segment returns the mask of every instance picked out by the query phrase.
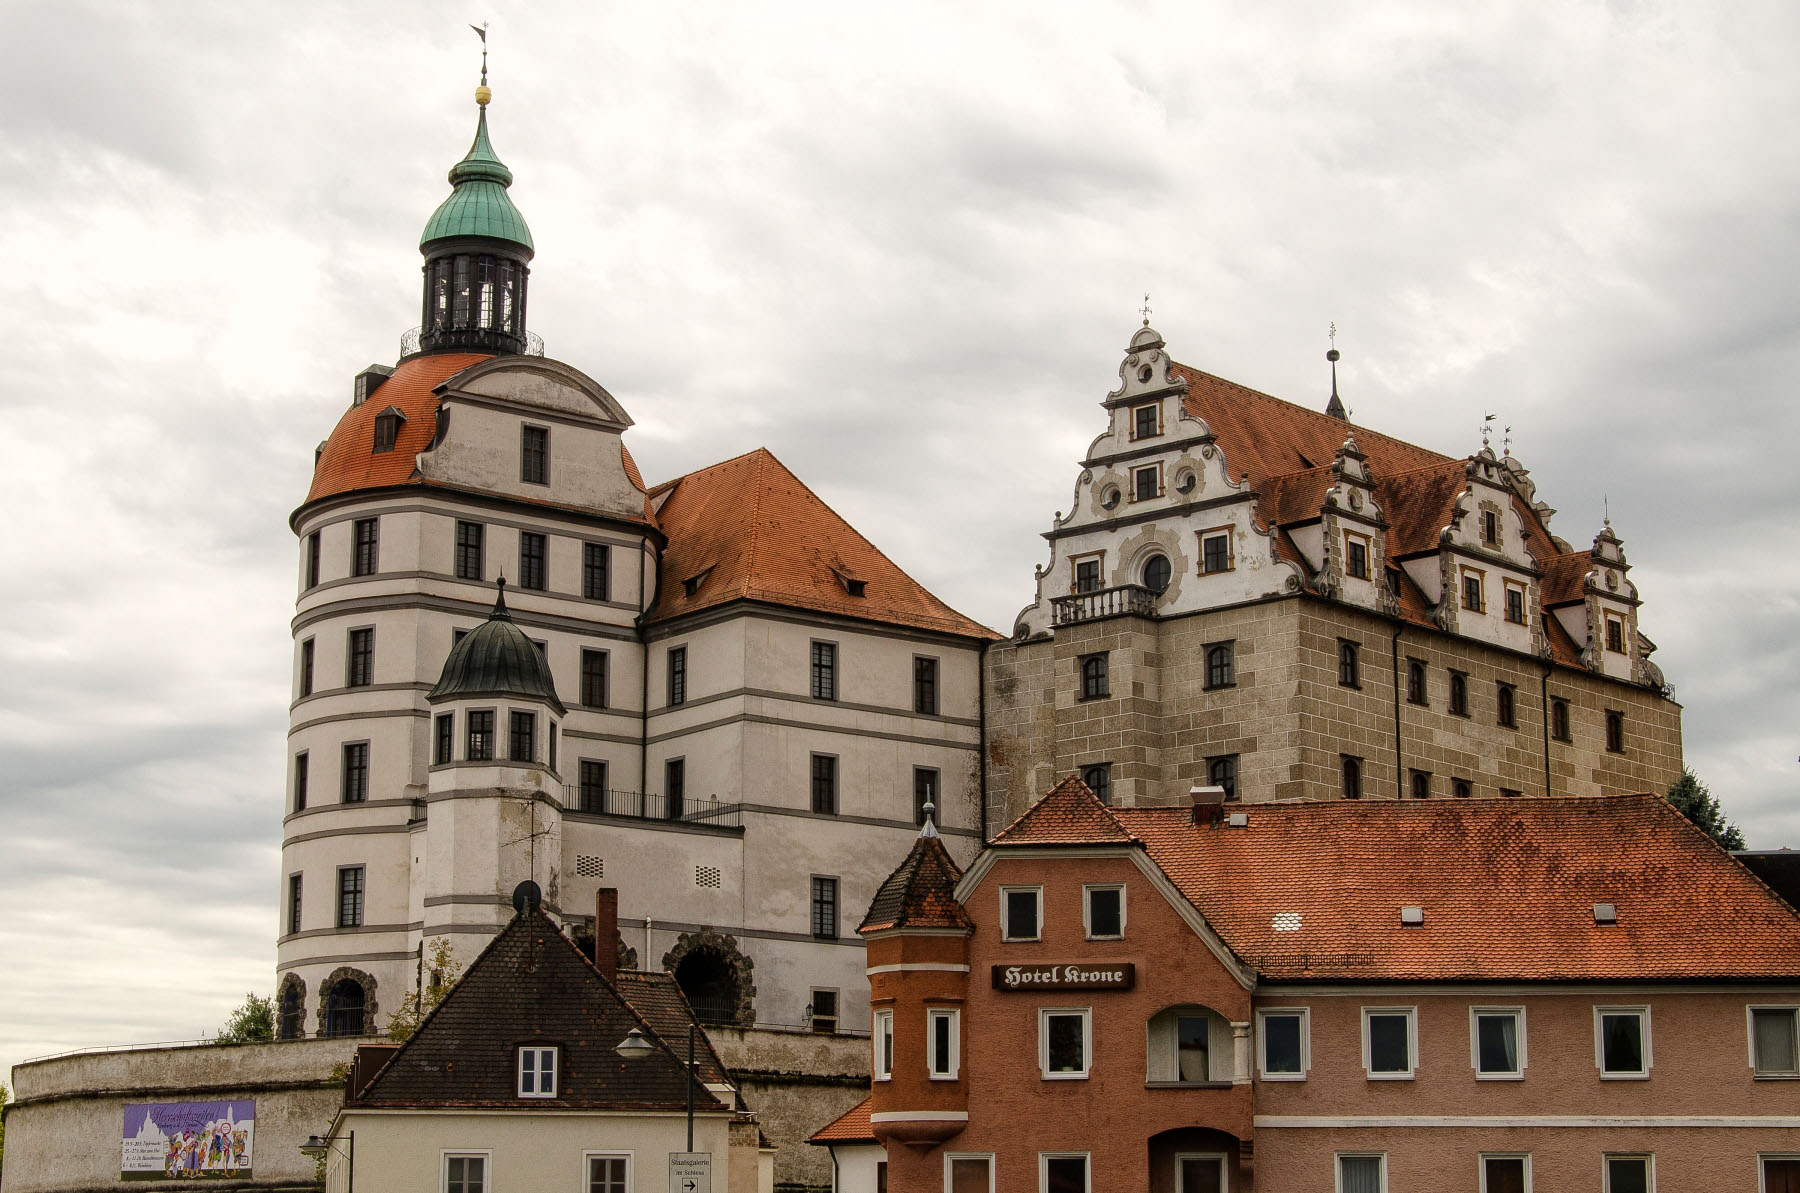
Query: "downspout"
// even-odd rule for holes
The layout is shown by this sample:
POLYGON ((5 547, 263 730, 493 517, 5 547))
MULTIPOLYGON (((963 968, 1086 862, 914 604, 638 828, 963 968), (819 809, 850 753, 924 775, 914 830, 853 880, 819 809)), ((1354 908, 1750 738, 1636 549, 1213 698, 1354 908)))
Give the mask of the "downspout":
POLYGON ((840 1193, 838 1162, 834 1146, 827 1144, 827 1150, 831 1158, 832 1170, 832 1182, 831 1187, 832 1193, 840 1193))
POLYGON ((1392 666, 1394 733, 1396 773, 1397 798, 1404 799, 1407 795, 1405 776, 1403 770, 1401 712, 1400 701, 1400 684, 1398 668, 1398 643, 1404 631, 1403 626, 1394 631, 1391 642, 1392 666))
POLYGON ((1543 729, 1545 797, 1551 796, 1551 768, 1550 707, 1547 692, 1547 683, 1551 670, 1551 664, 1546 662, 1540 678, 1540 712, 1543 729))

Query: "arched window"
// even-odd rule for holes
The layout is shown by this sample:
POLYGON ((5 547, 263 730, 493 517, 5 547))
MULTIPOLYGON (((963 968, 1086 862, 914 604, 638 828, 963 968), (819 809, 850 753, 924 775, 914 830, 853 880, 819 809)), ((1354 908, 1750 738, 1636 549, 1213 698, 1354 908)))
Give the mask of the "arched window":
POLYGON ((343 978, 331 985, 326 992, 326 1036, 360 1036, 366 1033, 365 1012, 365 992, 362 985, 353 978, 343 978))
POLYGON ((1407 680, 1407 700, 1412 704, 1423 705, 1427 703, 1427 676, 1425 662, 1418 660, 1411 660, 1408 665, 1407 680))
POLYGON ((1169 559, 1164 555, 1158 554, 1152 556, 1145 564, 1143 570, 1143 585, 1152 592, 1160 595, 1168 588, 1172 574, 1172 568, 1169 559))
POLYGON ((1082 781, 1102 803, 1110 803, 1110 763, 1101 763, 1088 766, 1082 769, 1081 774, 1082 781))
POLYGON ((1109 694, 1108 681, 1107 656, 1103 654, 1084 656, 1081 662, 1081 695, 1083 699, 1092 699, 1104 697, 1109 694))
POLYGON ((291 977, 283 984, 278 1010, 278 1038, 285 1041, 303 1038, 304 991, 299 979, 291 977))
POLYGON ((1499 725, 1506 727, 1516 727, 1516 715, 1515 692, 1511 685, 1502 683, 1497 686, 1497 720, 1499 725))
POLYGON ((1234 645, 1230 643, 1221 643, 1207 647, 1205 658, 1206 665, 1205 688, 1219 688, 1232 686, 1234 682, 1234 645))
POLYGON ((1430 773, 1418 770, 1412 770, 1410 777, 1410 793, 1413 798, 1422 799, 1430 798, 1430 773))
POLYGON ((738 994, 735 976, 726 960, 710 950, 698 950, 685 955, 676 966, 675 978, 702 1023, 733 1024, 737 1022, 738 994))
POLYGON ((1571 736, 1568 701, 1561 699, 1553 699, 1552 706, 1552 736, 1559 741, 1569 741, 1571 736))
POLYGON ((1460 716, 1468 716, 1467 693, 1467 677, 1459 672, 1451 672, 1450 685, 1449 709, 1452 714, 1460 716))
POLYGON ((1238 760, 1236 756, 1224 756, 1210 760, 1208 766, 1208 777, 1210 785, 1223 788, 1226 800, 1236 800, 1237 793, 1238 760))
POLYGON ((1359 799, 1361 795, 1362 777, 1361 761, 1353 756, 1343 755, 1341 759, 1342 789, 1342 797, 1346 799, 1359 799))
POLYGON ((1343 686, 1356 687, 1360 686, 1358 647, 1356 643, 1345 640, 1339 640, 1339 683, 1343 686))

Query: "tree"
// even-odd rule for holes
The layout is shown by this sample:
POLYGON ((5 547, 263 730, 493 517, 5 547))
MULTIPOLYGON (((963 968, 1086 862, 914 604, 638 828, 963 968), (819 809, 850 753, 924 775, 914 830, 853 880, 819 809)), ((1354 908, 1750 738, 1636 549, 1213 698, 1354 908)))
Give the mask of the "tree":
POLYGON ((227 1022, 214 1036, 213 1042, 217 1044, 230 1044, 272 1042, 275 1038, 275 1010, 272 998, 259 996, 249 991, 243 1004, 233 1011, 227 1022))
POLYGON ((1745 840, 1739 828, 1728 821, 1718 801, 1691 770, 1684 768, 1683 775, 1672 784, 1667 795, 1668 802, 1687 819, 1726 850, 1741 850, 1745 848, 1745 840))
POLYGON ((401 1001, 401 1005, 389 1018, 388 1038, 394 1043, 404 1043, 417 1029, 424 1019, 444 998, 460 976, 460 966, 456 963, 448 937, 440 937, 431 945, 427 967, 429 979, 422 990, 407 994, 401 1001))

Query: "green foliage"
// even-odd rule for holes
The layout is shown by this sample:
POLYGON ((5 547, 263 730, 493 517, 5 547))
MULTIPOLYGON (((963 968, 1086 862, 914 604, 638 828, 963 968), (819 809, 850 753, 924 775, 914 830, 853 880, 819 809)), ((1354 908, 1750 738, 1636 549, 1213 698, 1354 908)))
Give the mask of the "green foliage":
POLYGON ((1728 821, 1718 801, 1692 771, 1684 768, 1683 775, 1672 784, 1667 795, 1668 802, 1686 818, 1723 848, 1729 850, 1741 850, 1745 848, 1745 841, 1739 828, 1728 821))
POLYGON ((275 1038, 276 1015, 272 997, 261 997, 250 991, 242 1005, 233 1011, 225 1026, 218 1031, 212 1041, 217 1044, 230 1044, 272 1042, 275 1038))
POLYGON ((461 968, 456 962, 448 938, 440 937, 431 945, 425 967, 427 979, 422 991, 410 992, 401 1002, 400 1008, 390 1015, 388 1027, 388 1040, 402 1044, 415 1032, 424 1019, 443 1000, 460 976, 461 968))
POLYGON ((0 1083, 0 1162, 3 1162, 5 1115, 5 1107, 11 1100, 10 1092, 4 1083, 0 1083))

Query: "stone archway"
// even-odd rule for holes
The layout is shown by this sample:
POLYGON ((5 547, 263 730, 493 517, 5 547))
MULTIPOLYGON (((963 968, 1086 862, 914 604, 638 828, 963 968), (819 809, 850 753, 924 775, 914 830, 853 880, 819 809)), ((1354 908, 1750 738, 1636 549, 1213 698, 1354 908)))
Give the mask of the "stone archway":
POLYGON ((329 974, 320 984, 318 991, 317 1035, 323 1037, 337 1035, 367 1035, 373 1033, 379 1010, 376 996, 377 982, 371 975, 351 967, 340 967, 329 974), (333 1022, 334 1011, 337 1016, 336 1031, 333 1022))
POLYGON ((754 1025, 754 998, 753 961, 741 952, 735 937, 706 929, 697 932, 680 934, 675 945, 662 959, 662 969, 673 974, 702 1022, 749 1027, 754 1025))
POLYGON ((297 974, 289 972, 281 979, 276 999, 276 1039, 281 1040, 294 1040, 304 1038, 305 985, 303 981, 297 974))

